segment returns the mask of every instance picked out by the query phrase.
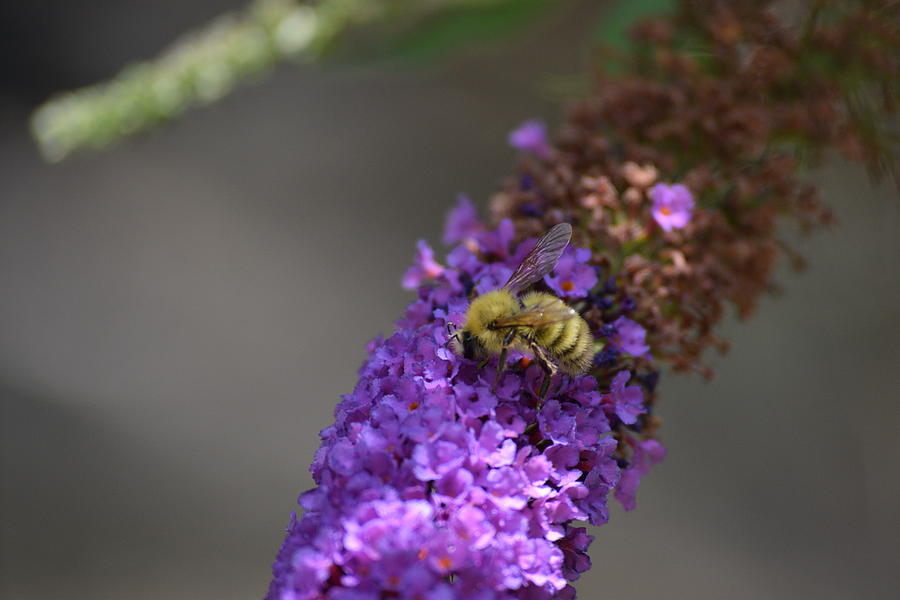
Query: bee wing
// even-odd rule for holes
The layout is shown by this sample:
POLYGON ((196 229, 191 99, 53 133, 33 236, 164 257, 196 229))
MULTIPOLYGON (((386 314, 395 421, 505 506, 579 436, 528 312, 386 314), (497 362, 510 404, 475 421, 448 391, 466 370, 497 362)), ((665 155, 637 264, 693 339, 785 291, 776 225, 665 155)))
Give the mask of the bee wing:
POLYGON ((564 250, 571 240, 572 228, 568 223, 561 223, 556 225, 540 238, 534 248, 529 252, 504 286, 508 290, 515 295, 535 283, 554 268, 564 250))
POLYGON ((537 328, 548 325, 567 321, 576 315, 574 309, 562 304, 555 303, 553 306, 536 306, 513 315, 496 319, 493 324, 496 328, 523 327, 537 328))

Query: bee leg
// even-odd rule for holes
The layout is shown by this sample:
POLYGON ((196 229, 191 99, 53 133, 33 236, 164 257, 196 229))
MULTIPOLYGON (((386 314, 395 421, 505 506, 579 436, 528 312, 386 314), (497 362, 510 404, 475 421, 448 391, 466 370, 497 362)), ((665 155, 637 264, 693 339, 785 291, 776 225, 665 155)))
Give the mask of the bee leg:
POLYGON ((510 346, 516 334, 516 329, 511 329, 504 338, 503 343, 503 347, 499 356, 497 370, 495 380, 491 390, 494 391, 499 384, 502 373, 505 369, 509 346, 510 346))
POLYGON ((500 352, 498 364, 495 379, 491 389, 493 393, 496 389, 499 384, 501 376, 505 367, 506 358, 507 358, 508 349, 505 346, 500 352))
POLYGON ((550 372, 546 372, 543 378, 541 386, 539 393, 539 397, 542 401, 545 398, 551 382, 552 376, 550 372))
POLYGON ((539 393, 539 397, 542 401, 544 399, 549 389, 552 379, 557 372, 557 368, 551 363, 547 363, 547 368, 545 368, 545 374, 541 386, 539 393))
POLYGON ((532 342, 530 348, 534 354, 535 359, 545 373, 538 396, 541 400, 545 397, 550 385, 553 376, 557 373, 558 369, 556 365, 549 358, 541 347, 532 342))

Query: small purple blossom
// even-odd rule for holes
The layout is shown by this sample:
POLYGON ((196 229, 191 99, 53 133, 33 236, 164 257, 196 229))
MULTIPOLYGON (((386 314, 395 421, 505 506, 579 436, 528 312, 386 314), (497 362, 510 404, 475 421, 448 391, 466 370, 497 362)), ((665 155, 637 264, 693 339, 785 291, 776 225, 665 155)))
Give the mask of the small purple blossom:
POLYGON ((630 296, 626 296, 622 301, 620 305, 620 309, 621 313, 627 314, 633 312, 637 308, 637 304, 635 300, 630 296))
POLYGON ((646 343, 646 330, 640 325, 627 317, 621 316, 612 323, 616 331, 612 336, 613 343, 617 349, 636 357, 641 357, 648 353, 649 347, 646 343))
POLYGON ((687 187, 681 184, 668 185, 660 183, 653 186, 650 190, 650 197, 653 203, 652 210, 653 217, 662 229, 667 232, 673 229, 680 229, 685 227, 691 219, 694 203, 693 195, 687 187))
POLYGON ((623 471, 614 495, 626 511, 634 509, 636 504, 636 494, 642 475, 647 474, 652 466, 662 461, 666 455, 666 449, 656 440, 647 440, 636 444, 633 450, 633 461, 631 466, 623 471))
POLYGON ((631 377, 630 371, 621 371, 614 376, 610 388, 610 392, 603 397, 604 404, 626 425, 635 424, 638 416, 647 412, 643 400, 643 393, 641 388, 635 385, 625 386, 631 377))
POLYGON ((620 353, 616 348, 610 347, 605 347, 594 356, 593 365, 601 368, 614 366, 619 358, 620 353))
POLYGON ((569 298, 581 298, 586 297, 592 288, 596 285, 598 280, 596 270, 589 263, 591 256, 591 250, 583 248, 574 248, 570 246, 560 258, 552 274, 544 276, 544 281, 558 296, 569 298))
MULTIPOLYGON (((511 219, 503 219, 495 230, 483 232, 476 237, 480 248, 483 253, 504 259, 510 258, 510 247, 515 237, 515 229, 511 219)), ((508 265, 511 269, 516 265, 508 265)), ((491 264, 485 266, 490 268, 491 264)))
POLYGON ((509 134, 508 139, 509 144, 514 148, 521 151, 531 152, 541 158, 548 158, 551 154, 551 148, 548 142, 547 129, 545 124, 540 120, 535 119, 527 121, 523 123, 509 134))
POLYGON ((532 190, 534 183, 533 176, 529 173, 526 172, 521 176, 520 181, 520 189, 524 191, 532 190))
POLYGON ((563 551, 564 557, 564 571, 568 579, 572 581, 577 580, 581 573, 585 572, 590 569, 591 565, 590 557, 586 554, 590 544, 594 541, 594 536, 588 535, 585 527, 570 527, 564 539, 560 540, 559 545, 563 551))
POLYGON ((481 270, 475 281, 475 289, 479 294, 498 289, 508 281, 513 272, 513 268, 506 266, 506 264, 498 262, 487 265, 481 270))
POLYGON ((602 311, 608 310, 612 307, 614 303, 612 299, 606 296, 599 296, 595 298, 594 303, 596 307, 602 311))
POLYGON ((419 240, 414 258, 414 264, 407 269, 402 279, 402 286, 406 289, 410 290, 418 288, 424 282, 435 279, 444 272, 444 267, 435 261, 433 251, 429 245, 423 240, 419 240))
POLYGON ((651 467, 665 459, 667 452, 665 448, 656 440, 650 439, 638 443, 634 450, 634 458, 633 462, 634 466, 642 475, 649 473, 651 467))
POLYGON ((479 219, 475 206, 467 196, 462 194, 458 196, 457 203, 447 216, 443 239, 445 244, 450 245, 458 243, 473 237, 478 233, 484 230, 484 226, 479 219))

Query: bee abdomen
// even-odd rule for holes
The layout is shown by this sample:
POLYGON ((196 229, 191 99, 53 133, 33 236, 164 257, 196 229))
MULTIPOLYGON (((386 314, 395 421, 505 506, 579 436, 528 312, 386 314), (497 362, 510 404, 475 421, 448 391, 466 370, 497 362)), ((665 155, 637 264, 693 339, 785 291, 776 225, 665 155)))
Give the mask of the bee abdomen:
MULTIPOLYGON (((534 341, 548 352, 563 371, 571 375, 583 373, 588 369, 594 356, 593 341, 589 326, 585 320, 574 313, 571 319, 550 324, 534 329, 531 334, 534 341)), ((530 307, 543 305, 568 307, 564 301, 557 297, 543 292, 532 292, 523 298, 523 308, 527 311, 530 307)))
POLYGON ((564 323, 562 328, 557 338, 548 345, 548 349, 554 354, 558 356, 565 354, 571 349, 577 345, 579 339, 580 329, 580 317, 573 317, 564 323))
POLYGON ((593 348, 593 338, 588 325, 584 319, 580 317, 575 317, 569 321, 576 332, 575 341, 569 346, 561 352, 554 352, 563 370, 571 374, 577 374, 583 372, 591 365, 594 353, 593 348))
POLYGON ((566 322, 555 323, 541 327, 535 330, 534 335, 535 340, 541 347, 550 348, 563 332, 566 322))

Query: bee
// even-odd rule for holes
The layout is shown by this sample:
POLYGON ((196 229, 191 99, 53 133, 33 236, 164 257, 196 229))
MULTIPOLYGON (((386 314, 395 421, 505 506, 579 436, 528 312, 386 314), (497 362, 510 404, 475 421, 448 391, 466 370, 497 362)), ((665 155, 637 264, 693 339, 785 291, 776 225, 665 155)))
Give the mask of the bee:
POLYGON ((537 291, 524 292, 553 269, 571 239, 572 229, 566 222, 555 226, 542 236, 501 288, 479 295, 473 299, 467 310, 464 325, 452 335, 449 341, 457 353, 467 358, 485 360, 499 354, 497 381, 505 368, 508 350, 514 349, 530 354, 545 372, 539 395, 542 399, 548 390, 551 378, 559 371, 572 375, 584 373, 591 364, 595 352, 590 327, 584 319, 561 299, 553 294, 537 291))

